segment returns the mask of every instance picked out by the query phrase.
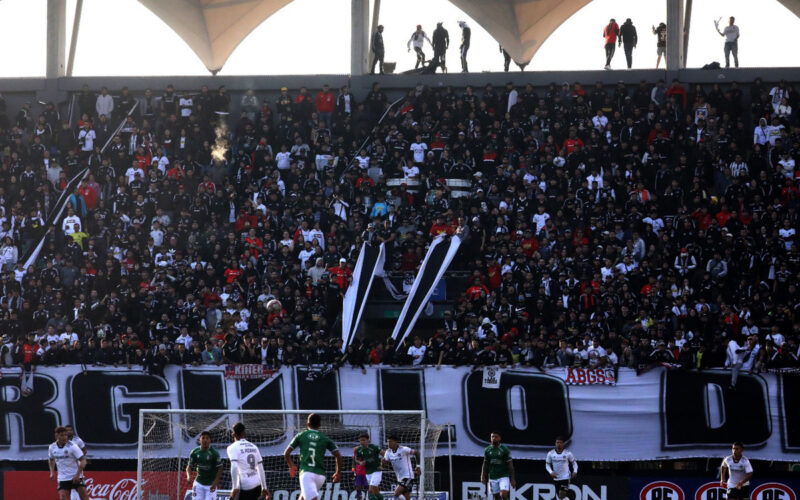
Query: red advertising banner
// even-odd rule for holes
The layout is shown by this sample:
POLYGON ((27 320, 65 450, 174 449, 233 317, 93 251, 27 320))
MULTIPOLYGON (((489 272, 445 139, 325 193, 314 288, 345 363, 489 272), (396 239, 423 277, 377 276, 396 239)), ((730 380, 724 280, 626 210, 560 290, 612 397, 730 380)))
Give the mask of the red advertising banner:
MULTIPOLYGON (((57 499, 57 481, 49 479, 49 471, 13 471, 4 473, 3 499, 29 499, 42 500, 57 499)), ((136 500, 136 472, 98 471, 92 472, 86 471, 84 482, 90 500, 136 500)), ((174 474, 178 475, 184 484, 180 491, 184 492, 190 489, 191 485, 185 481, 185 474, 166 472, 159 473, 149 472, 151 479, 156 474, 168 475, 170 480, 174 479, 174 474)))

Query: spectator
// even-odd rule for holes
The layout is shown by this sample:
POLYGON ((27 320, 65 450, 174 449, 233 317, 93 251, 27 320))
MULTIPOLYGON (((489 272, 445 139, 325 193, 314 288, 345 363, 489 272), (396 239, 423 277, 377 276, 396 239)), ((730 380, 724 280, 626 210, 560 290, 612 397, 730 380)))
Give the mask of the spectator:
POLYGON ((718 33, 725 39, 724 49, 725 57, 725 67, 730 68, 730 55, 733 54, 735 66, 737 69, 739 65, 738 56, 738 41, 740 34, 739 27, 735 25, 735 19, 732 15, 729 19, 729 24, 721 31, 719 30, 718 23, 715 23, 718 33))
POLYGON ((240 103, 241 108, 247 119, 254 123, 256 122, 256 116, 260 109, 258 99, 255 95, 253 89, 248 89, 242 97, 240 103))
POLYGON ((667 29, 666 24, 662 22, 657 27, 653 26, 652 29, 653 34, 657 36, 657 62, 656 69, 659 69, 660 63, 663 55, 665 62, 666 67, 666 51, 667 29))
MULTIPOLYGON (((438 22, 432 36, 432 43, 434 51, 433 61, 434 65, 440 67, 445 74, 447 72, 446 61, 446 52, 449 47, 449 33, 443 26, 443 22, 438 22)), ((506 64, 506 71, 508 70, 506 64)))
POLYGON ((614 55, 615 47, 620 31, 619 25, 614 21, 616 20, 612 18, 603 30, 603 35, 605 42, 604 46, 606 57, 606 63, 603 69, 610 70, 611 68, 611 61, 614 55))
POLYGON ((114 102, 113 97, 109 95, 107 87, 102 87, 100 95, 97 96, 96 103, 96 116, 100 117, 103 116, 107 117, 111 117, 114 110, 114 102))
MULTIPOLYGON (((606 351, 606 366, 643 366, 662 356, 688 370, 724 366, 727 340, 735 333, 756 337, 751 370, 796 365, 797 330, 791 329, 798 258, 795 216, 798 194, 791 122, 775 116, 766 85, 754 82, 756 107, 740 109, 738 85, 694 86, 689 96, 677 80, 668 89, 647 81, 633 88, 596 86, 588 93, 578 84, 540 88, 506 85, 505 91, 414 87, 403 104, 376 126, 390 99, 376 84, 361 105, 347 88, 337 98, 329 127, 307 92, 281 93, 274 116, 267 105, 229 127, 229 148, 215 144, 214 131, 225 109, 238 114, 225 91, 192 93, 191 114, 182 115, 181 96, 168 88, 166 106, 177 115, 130 116, 104 153, 96 146, 78 156, 63 125, 47 145, 47 127, 26 106, 22 117, 36 133, 20 138, 0 137, 7 170, 0 169, 0 234, 6 273, 4 303, 21 305, 6 321, 12 361, 30 333, 31 364, 69 362, 137 365, 158 371, 160 346, 165 345, 167 363, 191 366, 229 361, 286 364, 323 362, 357 369, 367 354, 372 363, 410 363, 405 345, 397 357, 395 345, 379 339, 356 342, 340 354, 334 327, 362 242, 385 243, 387 273, 394 282, 418 269, 434 236, 466 233, 448 281, 466 275, 439 332, 416 326, 426 351, 419 363, 480 366, 490 363, 536 367, 588 365, 595 347, 606 351), (62 219, 54 223, 33 269, 19 265, 24 246, 34 246, 56 201, 52 185, 62 192, 85 164, 91 175, 64 197, 70 200, 62 219), (662 340, 666 354, 652 354, 662 340), (49 324, 58 336, 51 348, 49 324), (223 152, 212 162, 211 147, 223 152)), ((96 95, 79 131, 96 112, 96 95)))
MULTIPOLYGON (((317 95, 315 101, 315 108, 320 118, 324 121, 327 128, 330 129, 332 124, 332 117, 335 110, 335 95, 330 90, 328 84, 324 84, 322 90, 317 95)), ((381 65, 381 73, 383 72, 381 65)))
POLYGON ((626 20, 620 28, 618 45, 621 46, 624 44, 624 50, 628 69, 631 69, 632 65, 632 53, 638 42, 637 31, 630 18, 627 18, 626 20))
POLYGON ((460 48, 460 55, 461 59, 462 71, 464 73, 468 72, 467 54, 470 46, 471 36, 471 29, 465 21, 459 21, 458 24, 462 31, 462 36, 460 48))
POLYGON ((85 121, 78 135, 78 141, 82 154, 82 158, 88 158, 89 154, 94 151, 94 142, 97 137, 95 131, 91 128, 92 124, 88 121, 85 121))
POLYGON ((372 40, 371 49, 373 53, 373 59, 370 74, 375 74, 375 67, 378 63, 379 70, 379 74, 384 74, 384 64, 385 50, 383 38, 384 25, 378 25, 376 31, 373 35, 372 40))
POLYGON ((416 336, 413 341, 413 345, 408 348, 407 353, 411 360, 411 364, 416 366, 421 364, 427 349, 425 345, 422 345, 422 341, 420 337, 416 336))
POLYGON ((412 45, 416 55, 415 70, 421 66, 425 66, 426 59, 423 50, 425 41, 432 45, 431 41, 423 30, 421 25, 417 25, 415 29, 407 43, 408 52, 410 52, 412 45))
POLYGON ((781 80, 777 85, 770 90, 769 94, 771 97, 772 106, 773 110, 776 114, 779 113, 779 108, 784 98, 788 100, 790 96, 788 84, 785 80, 781 80))

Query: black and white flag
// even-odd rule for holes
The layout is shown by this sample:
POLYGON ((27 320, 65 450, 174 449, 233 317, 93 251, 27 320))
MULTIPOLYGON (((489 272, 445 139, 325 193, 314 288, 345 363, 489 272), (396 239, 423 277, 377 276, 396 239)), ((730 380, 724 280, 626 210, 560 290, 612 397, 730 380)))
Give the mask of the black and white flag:
POLYGON ((396 345, 399 350, 403 342, 412 330, 421 313, 425 308, 437 284, 442 277, 454 258, 461 244, 461 237, 457 235, 449 238, 443 234, 434 239, 429 249, 411 288, 410 292, 393 331, 392 338, 396 340, 396 345))

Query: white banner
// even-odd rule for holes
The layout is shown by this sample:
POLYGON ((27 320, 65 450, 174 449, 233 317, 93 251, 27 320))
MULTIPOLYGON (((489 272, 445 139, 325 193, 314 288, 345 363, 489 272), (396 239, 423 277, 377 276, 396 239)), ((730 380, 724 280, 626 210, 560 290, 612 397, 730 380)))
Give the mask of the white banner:
POLYGON ((482 387, 492 389, 500 389, 500 380, 502 373, 501 369, 494 367, 484 367, 483 370, 483 374, 482 387))
MULTIPOLYGON (((136 458, 138 410, 146 408, 201 409, 209 408, 286 409, 424 409, 434 424, 453 424, 453 454, 481 456, 492 430, 499 430, 516 457, 544 459, 556 436, 564 435, 578 460, 616 461, 725 455, 732 440, 744 440, 748 458, 796 462, 800 448, 800 377, 793 374, 740 374, 736 390, 729 390, 729 370, 681 371, 658 368, 638 376, 630 369, 620 369, 614 385, 568 385, 565 370, 505 369, 493 388, 484 388, 485 372, 467 367, 415 368, 368 368, 365 375, 358 369, 342 368, 312 378, 305 367, 282 368, 264 380, 237 380, 226 378, 226 367, 166 368, 164 377, 148 375, 138 370, 91 366, 84 375, 79 366, 39 368, 34 375, 34 390, 27 398, 21 393, 19 369, 3 369, 0 381, 0 453, 8 460, 43 460, 55 426, 72 423, 95 458, 136 458)), ((262 453, 280 455, 291 436, 286 436, 262 453)))

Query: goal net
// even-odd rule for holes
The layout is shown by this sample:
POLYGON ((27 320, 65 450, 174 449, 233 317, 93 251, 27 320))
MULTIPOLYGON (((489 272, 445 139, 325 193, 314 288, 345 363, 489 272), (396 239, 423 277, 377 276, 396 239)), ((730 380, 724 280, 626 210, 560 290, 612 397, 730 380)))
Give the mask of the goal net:
MULTIPOLYGON (((343 459, 342 477, 340 483, 334 485, 330 481, 335 469, 335 459, 329 455, 324 460, 327 479, 324 489, 320 491, 320 500, 355 500, 356 496, 353 451, 362 433, 368 433, 371 442, 385 450, 388 436, 395 435, 401 444, 417 450, 418 456, 417 463, 421 470, 412 494, 418 500, 436 489, 434 462, 437 446, 442 428, 429 422, 421 411, 374 411, 252 410, 140 410, 137 469, 137 500, 185 500, 192 484, 187 481, 185 471, 191 450, 197 446, 199 434, 205 430, 211 433, 212 443, 223 459, 223 470, 220 486, 219 498, 226 498, 231 487, 230 466, 225 448, 232 443, 231 428, 237 422, 245 423, 247 440, 258 446, 264 459, 263 463, 267 481, 273 500, 299 500, 299 480, 290 476, 282 454, 295 435, 306 428, 305 424, 308 414, 313 412, 322 415, 322 431, 337 444, 343 459)), ((389 466, 384 468, 381 491, 394 491, 395 481, 394 473, 389 466)), ((295 464, 299 461, 295 450, 295 464)), ((365 491, 361 498, 367 499, 365 491)))

